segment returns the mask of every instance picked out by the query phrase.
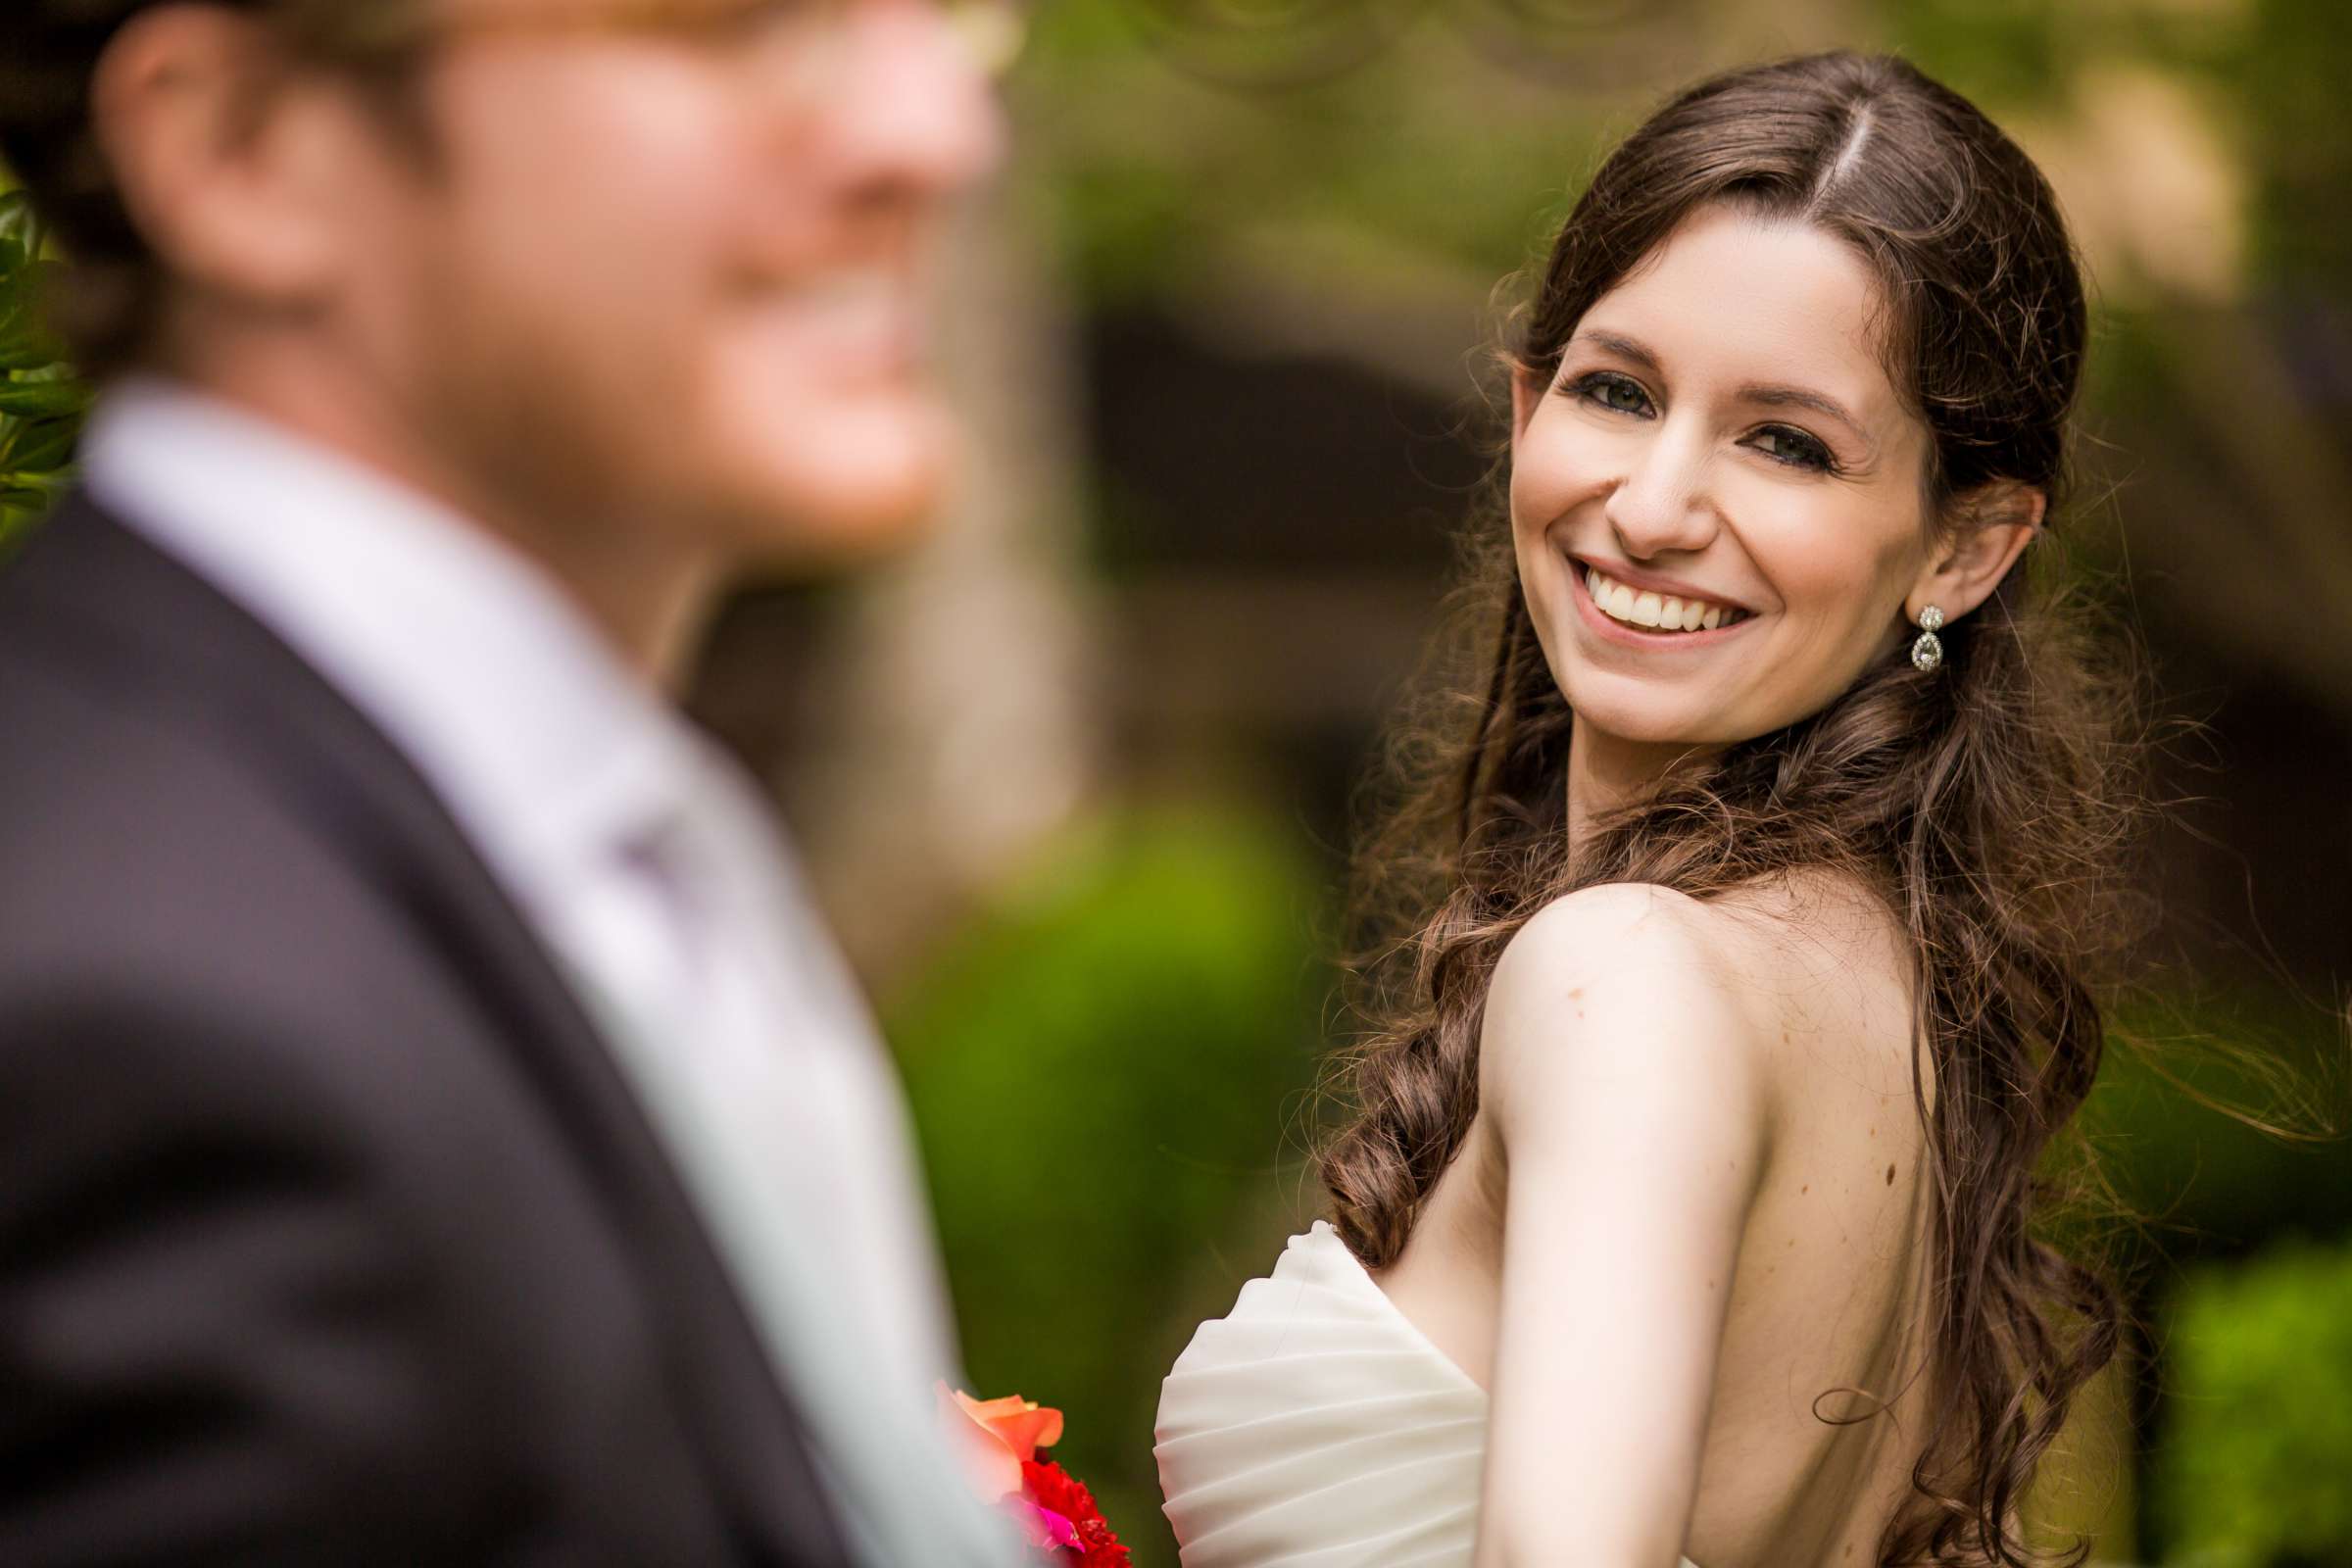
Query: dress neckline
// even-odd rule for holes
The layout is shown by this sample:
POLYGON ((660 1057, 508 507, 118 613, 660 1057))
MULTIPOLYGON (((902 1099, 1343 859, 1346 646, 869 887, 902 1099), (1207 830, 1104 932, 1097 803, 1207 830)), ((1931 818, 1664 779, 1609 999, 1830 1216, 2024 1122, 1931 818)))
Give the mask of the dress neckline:
POLYGON ((1347 1277, 1376 1300, 1381 1313, 1395 1324, 1412 1344, 1450 1378, 1483 1401, 1488 1398, 1487 1390, 1437 1344, 1393 1300, 1328 1221, 1317 1219, 1298 1240, 1330 1256, 1333 1270, 1347 1277))
MULTIPOLYGON (((1329 1268, 1376 1299, 1380 1313, 1397 1328, 1430 1361, 1468 1394, 1487 1403, 1488 1392, 1397 1306, 1328 1221, 1318 1219, 1293 1245, 1312 1249, 1329 1259, 1329 1268)), ((1679 1558, 1680 1568, 1698 1568, 1686 1556, 1679 1558)))

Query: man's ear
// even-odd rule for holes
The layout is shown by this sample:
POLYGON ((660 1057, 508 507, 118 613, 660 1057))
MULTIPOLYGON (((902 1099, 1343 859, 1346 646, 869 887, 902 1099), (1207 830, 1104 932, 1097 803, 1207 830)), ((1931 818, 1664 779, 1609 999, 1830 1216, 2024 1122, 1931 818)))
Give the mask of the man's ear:
POLYGON ((2048 496, 2039 487, 2013 480, 1994 480, 1955 501, 1953 521, 1904 602, 1907 617, 1915 623, 1927 606, 1939 607, 1947 620, 1956 620, 1979 607, 1995 589, 2043 523, 2048 496))
POLYGON ((208 3, 172 3, 142 10, 122 27, 100 58, 91 85, 91 122, 127 214, 168 274, 192 288, 267 309, 314 302, 331 267, 334 246, 329 170, 341 139, 320 120, 326 94, 319 83, 305 87, 264 23, 244 11, 208 3))

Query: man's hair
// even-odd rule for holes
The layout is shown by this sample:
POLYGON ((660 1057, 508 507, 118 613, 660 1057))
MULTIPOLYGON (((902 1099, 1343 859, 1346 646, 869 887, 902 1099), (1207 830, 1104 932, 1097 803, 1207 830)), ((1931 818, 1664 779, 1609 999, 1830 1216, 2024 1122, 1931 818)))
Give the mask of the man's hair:
MULTIPOLYGON (((125 212, 114 173, 99 146, 91 121, 91 86, 101 56, 124 24, 160 0, 5 0, 0 5, 0 155, 72 261, 49 307, 74 357, 88 373, 103 375, 137 363, 151 351, 168 279, 164 269, 125 212)), ((388 24, 407 23, 432 0, 211 0, 269 20, 298 49, 331 60, 388 35, 388 24)))

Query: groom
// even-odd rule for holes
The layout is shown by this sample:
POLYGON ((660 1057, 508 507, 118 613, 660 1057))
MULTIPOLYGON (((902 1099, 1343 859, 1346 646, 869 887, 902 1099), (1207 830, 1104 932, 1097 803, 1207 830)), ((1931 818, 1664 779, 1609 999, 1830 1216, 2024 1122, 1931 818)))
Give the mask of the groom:
POLYGON ((832 569, 889 547, 934 498, 951 431, 923 381, 915 271, 947 203, 992 166, 1000 130, 967 26, 927 0, 10 0, 0 26, 0 147, 77 262, 67 323, 106 390, 84 445, 85 485, 0 574, 0 1561, 9 1564, 991 1564, 1003 1545, 940 1454, 924 1405, 953 1353, 896 1084, 752 790, 658 695, 719 586, 749 565, 832 569))

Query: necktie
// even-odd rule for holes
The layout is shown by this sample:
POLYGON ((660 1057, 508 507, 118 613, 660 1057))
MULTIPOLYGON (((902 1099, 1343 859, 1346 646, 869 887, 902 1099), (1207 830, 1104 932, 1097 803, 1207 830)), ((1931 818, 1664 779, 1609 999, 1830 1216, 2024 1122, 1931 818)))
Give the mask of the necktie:
POLYGON ((922 1330, 923 1304, 894 1298, 929 1271, 884 1268, 919 1223, 872 1172, 897 1162, 854 1159, 841 1143, 877 1126, 898 1135, 896 1094, 863 1034, 856 998, 747 793, 714 760, 700 759, 679 777, 678 798, 617 846, 619 859, 668 914, 639 923, 644 940, 615 984, 587 986, 617 1053, 712 1230, 779 1373, 809 1425, 812 1446, 862 1561, 872 1565, 1001 1565, 1012 1561, 1009 1536, 971 1499, 935 1427, 929 1381, 953 1374, 947 1345, 922 1330))

